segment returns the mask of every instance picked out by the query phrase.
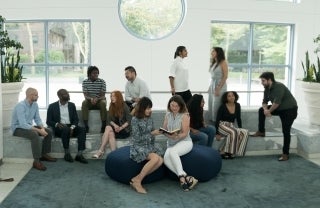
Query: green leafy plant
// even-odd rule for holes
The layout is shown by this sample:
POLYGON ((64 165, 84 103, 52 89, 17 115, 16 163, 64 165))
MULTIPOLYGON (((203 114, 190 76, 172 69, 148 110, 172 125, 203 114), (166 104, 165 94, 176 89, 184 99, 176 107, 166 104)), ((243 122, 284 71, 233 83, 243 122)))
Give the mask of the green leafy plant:
MULTIPOLYGON (((309 54, 308 51, 305 53, 305 63, 302 61, 301 60, 302 67, 304 71, 304 76, 303 81, 310 82, 316 82, 320 83, 320 60, 318 55, 316 64, 310 62, 309 54)), ((319 45, 320 39, 320 34, 318 37, 314 39, 314 42, 318 44, 314 52, 317 54, 320 50, 320 43, 319 45)))
POLYGON ((24 49, 20 42, 10 39, 10 38, 7 31, 5 30, 4 26, 5 18, 0 15, 0 51, 1 73, 1 79, 2 83, 13 82, 19 82, 23 79, 22 72, 23 67, 20 63, 20 49, 24 49))

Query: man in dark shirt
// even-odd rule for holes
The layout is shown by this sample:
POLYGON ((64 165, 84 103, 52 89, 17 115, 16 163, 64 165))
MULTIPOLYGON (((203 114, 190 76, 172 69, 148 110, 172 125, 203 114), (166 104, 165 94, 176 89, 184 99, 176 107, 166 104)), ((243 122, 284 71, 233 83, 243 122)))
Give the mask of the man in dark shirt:
POLYGON ((277 115, 280 117, 282 124, 282 130, 284 138, 283 153, 279 159, 279 161, 285 161, 289 159, 289 152, 291 137, 290 130, 291 132, 291 127, 293 123, 297 116, 298 107, 296 100, 291 93, 287 87, 283 84, 275 81, 274 74, 271 72, 265 72, 260 75, 261 83, 265 88, 264 92, 264 96, 262 106, 259 110, 259 129, 256 133, 250 136, 260 136, 265 137, 265 118, 273 115, 277 115), (268 105, 269 100, 271 103, 271 105, 268 105))

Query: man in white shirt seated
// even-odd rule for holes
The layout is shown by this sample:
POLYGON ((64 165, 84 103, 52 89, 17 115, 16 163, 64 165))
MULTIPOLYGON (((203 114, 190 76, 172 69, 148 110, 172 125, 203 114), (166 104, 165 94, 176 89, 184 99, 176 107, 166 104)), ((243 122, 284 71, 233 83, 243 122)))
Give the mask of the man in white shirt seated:
POLYGON ((129 66, 125 68, 125 76, 128 81, 127 82, 125 88, 125 99, 126 103, 130 109, 130 110, 133 114, 133 110, 135 106, 142 97, 147 97, 151 100, 151 97, 149 89, 145 81, 137 77, 137 74, 135 69, 133 66, 129 66))

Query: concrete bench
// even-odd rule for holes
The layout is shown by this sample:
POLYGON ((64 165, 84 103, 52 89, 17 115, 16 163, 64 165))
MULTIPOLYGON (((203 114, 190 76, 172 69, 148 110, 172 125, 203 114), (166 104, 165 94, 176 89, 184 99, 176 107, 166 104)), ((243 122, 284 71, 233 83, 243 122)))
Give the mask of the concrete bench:
MULTIPOLYGON (((248 141, 246 155, 257 155, 276 154, 280 154, 282 149, 283 139, 281 131, 281 123, 279 117, 274 117, 273 124, 266 122, 266 127, 267 133, 266 137, 250 137, 248 141)), ((32 158, 30 142, 28 139, 12 136, 8 130, 4 130, 4 157, 15 158, 32 158)), ((99 111, 95 110, 91 110, 89 114, 89 120, 90 132, 87 136, 85 155, 90 159, 100 145, 101 138, 102 134, 99 133, 101 125, 99 111)), ((242 109, 242 117, 243 127, 248 129, 251 133, 257 130, 258 116, 257 109, 242 109)), ((52 143, 52 151, 53 155, 59 158, 62 158, 64 154, 61 138, 53 138, 52 143)), ((154 110, 152 114, 154 121, 155 128, 162 126, 165 113, 165 110, 154 110)), ((293 131, 291 146, 291 153, 296 153, 298 145, 297 134, 293 131)), ((72 138, 70 142, 70 148, 72 155, 77 152, 77 138, 72 138)), ((126 146, 130 144, 130 138, 124 139, 117 139, 117 147, 126 146)), ((160 135, 156 137, 156 141, 160 142, 164 147, 166 144, 166 138, 160 135)), ((218 149, 222 141, 214 141, 213 148, 218 149)), ((83 125, 81 117, 82 118, 80 110, 78 110, 80 121, 80 125, 83 125)), ((107 146, 107 154, 109 150, 107 146)), ((317 149, 320 153, 320 148, 317 149)), ((45 120, 44 116, 43 120, 45 120)))

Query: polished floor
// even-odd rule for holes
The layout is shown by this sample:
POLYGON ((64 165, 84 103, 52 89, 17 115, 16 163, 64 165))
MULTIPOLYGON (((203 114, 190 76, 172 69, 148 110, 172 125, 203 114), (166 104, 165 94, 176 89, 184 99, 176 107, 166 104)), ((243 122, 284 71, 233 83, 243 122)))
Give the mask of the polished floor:
MULTIPOLYGON (((0 178, 3 179, 10 178, 14 178, 14 182, 0 182, 0 204, 16 186, 30 169, 32 165, 32 160, 30 159, 22 159, 4 158, 3 165, 0 166, 0 178)), ((320 158, 309 160, 316 164, 320 166, 320 158)))

